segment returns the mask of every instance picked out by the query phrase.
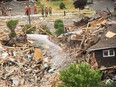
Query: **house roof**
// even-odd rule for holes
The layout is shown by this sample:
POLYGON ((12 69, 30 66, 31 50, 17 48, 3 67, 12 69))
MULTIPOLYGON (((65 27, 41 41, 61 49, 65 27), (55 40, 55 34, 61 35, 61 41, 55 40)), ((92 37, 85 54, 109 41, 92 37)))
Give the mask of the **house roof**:
POLYGON ((91 52, 92 51, 105 49, 112 48, 116 48, 116 25, 111 25, 113 26, 109 25, 108 24, 107 29, 102 36, 98 43, 97 43, 88 49, 87 52, 91 52))

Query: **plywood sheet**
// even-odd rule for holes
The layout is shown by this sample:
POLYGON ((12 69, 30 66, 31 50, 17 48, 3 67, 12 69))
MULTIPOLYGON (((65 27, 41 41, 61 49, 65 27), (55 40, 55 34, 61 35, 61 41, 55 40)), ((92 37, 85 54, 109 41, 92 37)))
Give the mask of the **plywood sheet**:
POLYGON ((38 60, 43 58, 43 54, 41 50, 42 49, 36 48, 35 47, 34 53, 33 60, 38 60))

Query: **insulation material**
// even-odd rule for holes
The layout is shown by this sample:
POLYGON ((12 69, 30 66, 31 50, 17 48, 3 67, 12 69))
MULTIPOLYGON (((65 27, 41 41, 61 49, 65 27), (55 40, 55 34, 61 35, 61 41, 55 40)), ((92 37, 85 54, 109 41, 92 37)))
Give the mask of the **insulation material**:
POLYGON ((116 33, 114 33, 110 31, 109 30, 105 36, 109 38, 111 38, 115 36, 116 34, 116 33))

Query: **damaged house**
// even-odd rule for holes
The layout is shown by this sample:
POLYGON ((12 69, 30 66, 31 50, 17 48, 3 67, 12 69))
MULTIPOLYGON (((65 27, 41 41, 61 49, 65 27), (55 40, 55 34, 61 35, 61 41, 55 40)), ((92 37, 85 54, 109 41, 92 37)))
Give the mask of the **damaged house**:
POLYGON ((106 31, 105 29, 104 33, 98 43, 97 43, 89 48, 87 51, 89 54, 95 54, 93 55, 98 64, 99 67, 103 67, 101 66, 105 67, 109 67, 116 66, 116 26, 114 25, 108 25, 106 31))

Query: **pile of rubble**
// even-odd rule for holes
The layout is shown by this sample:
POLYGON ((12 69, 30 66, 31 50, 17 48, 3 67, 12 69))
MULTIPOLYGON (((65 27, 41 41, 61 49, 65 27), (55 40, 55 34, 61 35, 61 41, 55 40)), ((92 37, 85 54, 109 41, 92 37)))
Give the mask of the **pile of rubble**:
MULTIPOLYGON (((1 56, 0 61, 0 70, 1 68, 0 75, 0 82, 1 86, 12 86, 17 87, 15 86, 28 87, 53 87, 59 82, 60 82, 58 70, 55 70, 50 63, 51 62, 51 58, 50 54, 48 55, 46 51, 42 52, 41 52, 40 48, 36 48, 32 46, 33 47, 29 47, 22 45, 25 47, 3 47, 1 44, 0 51, 1 56)), ((101 37, 106 30, 106 28, 110 20, 109 18, 111 15, 106 15, 100 14, 96 16, 91 18, 86 17, 86 18, 74 23, 77 26, 72 25, 65 28, 67 32, 67 33, 61 35, 57 38, 51 37, 50 39, 54 42, 58 44, 63 50, 62 49, 60 53, 58 50, 54 49, 55 50, 52 49, 53 45, 52 43, 51 46, 51 47, 52 51, 50 52, 56 51, 58 52, 54 52, 53 57, 55 55, 59 55, 64 52, 66 53, 66 58, 62 59, 61 57, 63 63, 60 65, 63 67, 62 64, 66 65, 65 64, 68 63, 67 65, 68 65, 75 61, 87 61, 92 67, 96 67, 97 66, 96 61, 95 61, 93 56, 89 55, 86 55, 87 49, 96 44, 101 38, 101 37)), ((55 62, 53 60, 53 62, 58 64, 58 61, 62 62, 60 61, 61 60, 57 58, 62 56, 57 56, 59 57, 54 58, 55 62)))
MULTIPOLYGON (((25 87, 29 86, 34 87, 42 85, 41 86, 48 84, 53 85, 55 80, 51 80, 57 76, 57 73, 53 73, 53 75, 52 72, 54 72, 55 69, 52 67, 51 60, 50 54, 48 55, 47 56, 47 52, 42 49, 42 53, 39 47, 34 47, 31 42, 34 42, 30 40, 29 39, 27 43, 19 43, 15 44, 18 46, 14 47, 11 47, 5 46, 4 47, 2 43, 1 45, 0 56, 1 56, 0 61, 0 70, 1 68, 0 75, 0 80, 1 84, 0 86, 14 86, 14 87, 18 86, 25 87), (48 80, 47 82, 46 84, 46 80, 48 80)), ((5 33, 2 34, 5 36, 4 38, 1 38, 1 43, 4 41, 2 40, 6 40, 6 37, 8 35, 9 31, 5 23, 9 20, 7 19, 3 20, 0 21, 4 23, 4 24, 0 26, 1 29, 3 29, 3 28, 8 31, 5 35, 5 33)), ((21 26, 25 24, 24 21, 24 19, 21 19, 16 29, 17 33, 20 33, 22 29, 22 27, 21 26)), ((56 58, 57 66, 59 63, 57 61, 58 59, 58 61, 62 60, 62 58, 60 59, 57 58, 56 54, 52 53, 54 54, 51 56, 55 56, 54 60, 52 60, 52 62, 54 62, 56 58)), ((57 51, 56 53, 58 53, 57 51)), ((56 79, 57 81, 57 78, 56 79)))
POLYGON ((1 68, 0 75, 0 82, 1 86, 15 86, 13 87, 21 86, 25 87, 29 86, 33 87, 40 86, 41 82, 42 84, 42 80, 44 77, 45 73, 50 73, 54 71, 55 70, 51 68, 50 61, 48 60, 50 60, 46 55, 46 53, 42 54, 44 53, 38 48, 30 47, 32 48, 24 47, 15 47, 17 48, 11 47, 2 47, 1 45, 0 51, 1 55, 0 62, 0 70, 1 68))
POLYGON ((80 20, 81 21, 74 22, 75 28, 74 26, 72 27, 66 27, 66 29, 68 32, 59 36, 58 39, 60 43, 59 45, 63 48, 65 52, 68 51, 69 51, 71 59, 72 58, 77 60, 75 61, 83 61, 83 60, 88 62, 92 59, 92 61, 95 63, 92 63, 92 66, 96 65, 94 58, 91 58, 91 57, 86 55, 86 53, 87 49, 94 45, 98 42, 99 42, 99 41, 106 30, 107 29, 107 25, 109 25, 109 22, 113 21, 111 20, 112 16, 111 12, 107 9, 107 11, 103 12, 105 11, 98 12, 100 13, 95 14, 95 16, 88 18, 90 17, 85 17, 80 20))
POLYGON ((19 86, 27 86, 32 85, 30 86, 38 85, 38 83, 41 79, 44 74, 44 70, 41 69, 41 66, 43 62, 42 60, 36 61, 30 61, 22 59, 20 61, 8 59, 3 63, 1 64, 0 69, 1 69, 0 74, 1 78, 0 81, 3 87, 3 83, 5 87, 6 86, 16 86, 14 87, 19 86))

